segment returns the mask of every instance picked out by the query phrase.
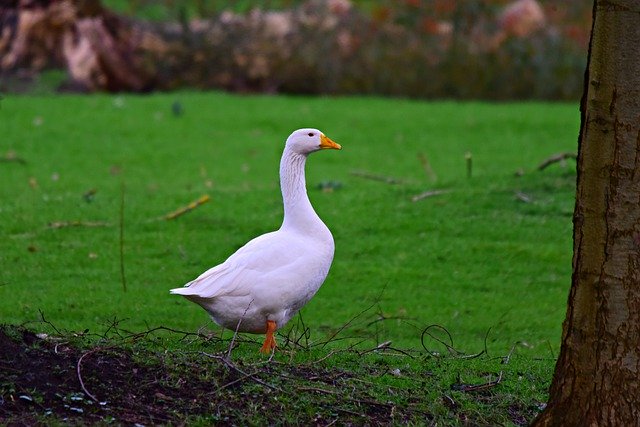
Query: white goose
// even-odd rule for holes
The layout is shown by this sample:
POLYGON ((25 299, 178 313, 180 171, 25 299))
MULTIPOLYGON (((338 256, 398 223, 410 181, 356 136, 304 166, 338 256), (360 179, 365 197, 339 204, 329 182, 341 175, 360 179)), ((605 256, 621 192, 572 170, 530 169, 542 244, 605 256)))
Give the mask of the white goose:
POLYGON ((278 230, 256 237, 239 249, 224 262, 208 270, 182 288, 172 289, 170 293, 182 295, 203 307, 217 324, 229 329, 252 333, 266 333, 266 338, 260 352, 269 353, 276 348, 274 332, 283 326, 312 298, 326 278, 333 259, 334 245, 332 234, 313 209, 306 192, 305 173, 305 162, 309 154, 322 149, 341 149, 340 145, 330 139, 317 129, 300 129, 293 132, 286 141, 280 164, 280 182, 284 206, 284 221, 278 230))

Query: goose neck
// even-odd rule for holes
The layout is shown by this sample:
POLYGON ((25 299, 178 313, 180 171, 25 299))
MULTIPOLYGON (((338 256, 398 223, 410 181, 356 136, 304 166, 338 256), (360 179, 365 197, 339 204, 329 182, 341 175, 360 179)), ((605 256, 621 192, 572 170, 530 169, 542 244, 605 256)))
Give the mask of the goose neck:
POLYGON ((281 161, 280 168, 280 182, 283 199, 284 209, 284 216, 283 227, 291 227, 307 229, 319 221, 318 217, 311 205, 306 190, 305 171, 306 155, 297 153, 285 148, 281 161))

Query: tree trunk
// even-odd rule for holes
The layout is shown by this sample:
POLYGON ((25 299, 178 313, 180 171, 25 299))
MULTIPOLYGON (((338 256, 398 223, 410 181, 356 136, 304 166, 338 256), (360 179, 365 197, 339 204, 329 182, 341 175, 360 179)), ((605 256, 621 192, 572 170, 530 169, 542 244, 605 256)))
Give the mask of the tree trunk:
POLYGON ((566 319, 563 326, 562 345, 550 391, 550 400, 545 410, 534 422, 534 426, 640 426, 640 2, 633 0, 595 0, 593 24, 581 111, 581 125, 578 156, 577 197, 574 215, 574 243, 573 274, 566 319))

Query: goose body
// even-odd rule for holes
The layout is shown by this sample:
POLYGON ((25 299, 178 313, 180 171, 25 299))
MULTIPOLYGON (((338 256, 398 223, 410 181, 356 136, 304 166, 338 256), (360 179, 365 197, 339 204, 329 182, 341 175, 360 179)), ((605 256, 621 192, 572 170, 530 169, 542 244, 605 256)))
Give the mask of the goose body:
POLYGON ((286 141, 280 164, 280 183, 284 207, 284 219, 280 228, 252 239, 221 264, 211 268, 183 287, 171 290, 171 294, 179 294, 203 307, 218 325, 242 332, 263 333, 267 335, 261 351, 269 352, 275 348, 274 332, 283 326, 312 298, 325 280, 333 259, 334 245, 332 234, 313 209, 306 192, 305 165, 307 157, 310 153, 324 149, 340 149, 341 147, 316 129, 299 129, 291 134, 286 141))

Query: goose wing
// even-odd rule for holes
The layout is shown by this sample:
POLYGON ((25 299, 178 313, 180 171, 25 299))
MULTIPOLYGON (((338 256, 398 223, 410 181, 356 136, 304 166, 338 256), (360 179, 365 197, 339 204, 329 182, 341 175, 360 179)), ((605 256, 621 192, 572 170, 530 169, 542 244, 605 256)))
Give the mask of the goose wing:
POLYGON ((203 298, 212 298, 223 295, 246 295, 250 293, 255 285, 268 286, 270 281, 275 280, 279 277, 283 279, 298 270, 301 256, 300 250, 296 250, 296 239, 285 238, 280 230, 259 236, 251 240, 232 255, 223 263, 211 268, 181 288, 172 289, 170 293, 188 296, 197 296, 203 298))

